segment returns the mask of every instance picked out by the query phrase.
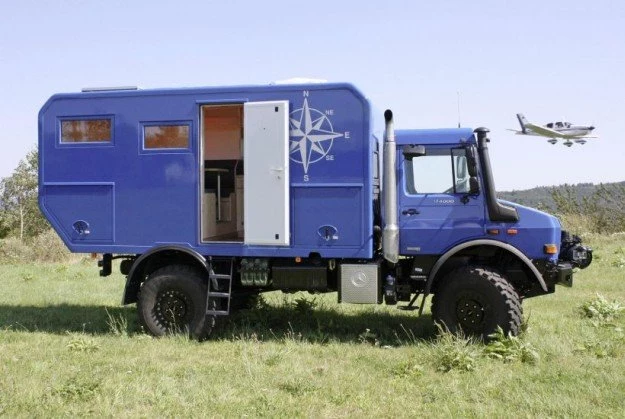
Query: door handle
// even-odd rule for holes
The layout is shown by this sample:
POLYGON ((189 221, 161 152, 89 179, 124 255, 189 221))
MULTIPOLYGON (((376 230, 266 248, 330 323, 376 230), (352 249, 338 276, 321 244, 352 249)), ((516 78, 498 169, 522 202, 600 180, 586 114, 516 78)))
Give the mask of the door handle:
POLYGON ((409 209, 403 210, 402 213, 404 215, 416 215, 421 213, 417 210, 413 208, 411 208, 409 209))

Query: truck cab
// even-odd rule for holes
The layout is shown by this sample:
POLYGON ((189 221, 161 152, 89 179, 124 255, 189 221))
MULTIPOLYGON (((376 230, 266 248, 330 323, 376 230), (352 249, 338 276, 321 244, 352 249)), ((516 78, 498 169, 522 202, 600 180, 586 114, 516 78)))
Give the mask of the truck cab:
POLYGON ((554 292, 556 283, 572 286, 573 267, 587 267, 592 258, 592 250, 582 246, 580 239, 562 231, 557 217, 537 210, 497 199, 488 152, 488 130, 484 128, 475 129, 459 128, 431 130, 399 130, 395 131, 397 208, 399 242, 397 264, 402 267, 398 276, 392 278, 385 292, 387 303, 394 303, 399 299, 409 300, 408 290, 427 295, 434 292, 432 311, 435 319, 453 331, 462 330, 488 339, 484 326, 491 321, 488 331, 497 325, 507 333, 518 333, 522 316, 521 299, 554 292))

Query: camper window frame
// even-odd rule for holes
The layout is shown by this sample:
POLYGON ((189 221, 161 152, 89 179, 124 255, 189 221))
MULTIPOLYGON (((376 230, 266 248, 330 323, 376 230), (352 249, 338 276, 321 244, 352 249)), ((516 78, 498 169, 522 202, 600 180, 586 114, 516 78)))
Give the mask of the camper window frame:
POLYGON ((140 154, 145 154, 164 153, 168 154, 175 153, 190 153, 192 150, 194 134, 194 126, 192 120, 170 120, 166 121, 161 120, 157 121, 143 121, 139 122, 139 150, 140 154), (146 148, 145 143, 145 127, 153 127, 156 126, 188 126, 188 142, 186 147, 166 147, 146 148))
POLYGON ((112 147, 115 143, 115 116, 111 114, 101 114, 99 115, 69 115, 57 117, 56 132, 57 146, 65 148, 80 147, 112 147), (103 141, 63 141, 62 123, 66 121, 91 121, 94 120, 110 120, 110 136, 109 140, 103 141))

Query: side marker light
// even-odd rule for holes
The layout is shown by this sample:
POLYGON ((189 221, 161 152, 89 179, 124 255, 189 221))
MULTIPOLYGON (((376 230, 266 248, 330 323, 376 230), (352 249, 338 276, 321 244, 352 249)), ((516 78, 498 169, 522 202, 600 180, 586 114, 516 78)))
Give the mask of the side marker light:
POLYGON ((554 255, 558 253, 558 248, 556 244, 545 244, 544 247, 544 251, 545 253, 550 255, 554 255))

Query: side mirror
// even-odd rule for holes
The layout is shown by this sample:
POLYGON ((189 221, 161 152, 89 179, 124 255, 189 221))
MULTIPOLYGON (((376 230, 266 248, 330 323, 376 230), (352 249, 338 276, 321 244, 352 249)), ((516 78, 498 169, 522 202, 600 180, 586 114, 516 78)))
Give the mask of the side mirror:
POLYGON ((477 161, 475 147, 470 147, 466 149, 467 168, 468 170, 469 176, 473 177, 477 177, 477 161))
POLYGON ((417 157, 424 156, 426 155, 426 151, 424 146, 422 145, 405 145, 402 150, 404 158, 408 160, 412 160, 412 158, 417 157))
POLYGON ((469 194, 472 195, 477 195, 480 193, 479 182, 476 176, 471 176, 469 179, 469 194))

